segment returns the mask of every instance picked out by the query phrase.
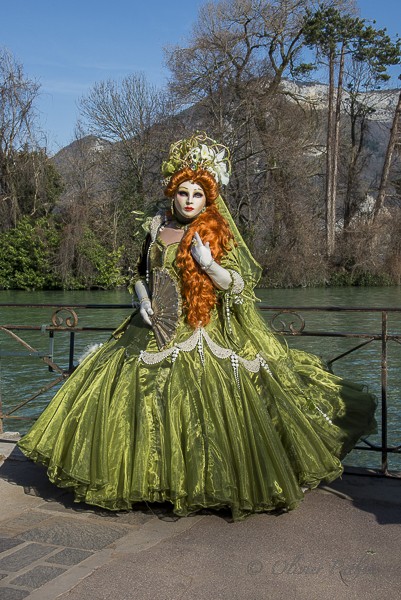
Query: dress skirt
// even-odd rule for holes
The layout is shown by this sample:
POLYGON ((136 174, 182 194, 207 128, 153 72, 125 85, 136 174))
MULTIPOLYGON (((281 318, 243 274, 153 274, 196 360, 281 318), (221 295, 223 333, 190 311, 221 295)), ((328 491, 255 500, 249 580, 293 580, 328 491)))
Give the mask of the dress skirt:
MULTIPOLYGON (((331 374, 317 356, 297 350, 291 350, 266 325, 255 307, 252 287, 241 267, 238 251, 234 247, 225 259, 224 266, 232 271, 233 286, 220 297, 207 325, 194 330, 186 323, 184 311, 179 318, 174 335, 164 348, 159 348, 153 330, 144 324, 138 309, 118 328, 107 342, 83 361, 63 385, 28 433, 18 443, 27 456, 46 465, 49 478, 59 487, 71 489, 77 502, 84 502, 111 510, 128 510, 138 502, 170 502, 176 515, 184 516, 206 508, 229 508, 235 521, 252 513, 296 508, 304 496, 304 488, 314 488, 322 481, 331 481, 342 474, 341 458, 354 447, 359 438, 375 430, 375 398, 361 386, 331 374)), ((179 275, 175 268, 176 245, 165 247, 155 240, 151 260, 179 283, 179 275)))

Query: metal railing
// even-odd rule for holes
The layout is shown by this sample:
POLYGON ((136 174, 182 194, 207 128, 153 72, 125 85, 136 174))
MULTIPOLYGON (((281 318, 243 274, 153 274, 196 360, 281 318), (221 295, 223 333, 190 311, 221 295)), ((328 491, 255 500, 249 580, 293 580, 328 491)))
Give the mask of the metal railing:
POLYGON ((374 342, 379 342, 381 346, 380 377, 381 389, 380 395, 381 417, 381 445, 374 444, 365 439, 363 441, 366 446, 356 446, 354 449, 381 452, 381 474, 389 475, 388 454, 401 454, 401 443, 388 447, 388 397, 389 393, 388 380, 388 345, 390 341, 401 345, 401 333, 388 333, 388 318, 390 314, 401 314, 401 308, 377 308, 337 306, 312 306, 292 307, 270 306, 260 308, 261 310, 278 311, 270 320, 270 326, 277 334, 288 335, 355 339, 363 340, 355 346, 337 355, 327 362, 329 368, 337 361, 374 342), (381 315, 381 331, 377 333, 369 332, 362 333, 358 332, 314 331, 307 331, 305 319, 298 313, 305 312, 371 313, 381 315), (288 322, 282 319, 283 315, 297 319, 288 322))
MULTIPOLYGON (((381 453, 381 467, 378 474, 389 475, 388 454, 401 454, 401 444, 388 446, 388 342, 401 344, 401 333, 388 333, 388 315, 397 314, 401 315, 401 308, 375 308, 340 306, 301 306, 290 307, 263 305, 258 308, 263 312, 268 311, 274 313, 269 322, 271 329, 279 335, 316 337, 345 338, 360 340, 356 345, 332 358, 327 364, 329 368, 337 361, 375 342, 381 345, 380 379, 381 385, 381 439, 380 444, 374 444, 367 440, 363 440, 363 445, 354 449, 381 453), (354 332, 307 330, 305 320, 301 313, 314 313, 312 312, 359 313, 380 313, 381 321, 381 332, 354 332)), ((0 435, 3 431, 3 420, 12 419, 31 419, 32 417, 15 415, 15 413, 68 377, 74 369, 75 353, 75 333, 100 332, 112 332, 116 327, 79 327, 78 310, 132 309, 130 304, 56 304, 30 304, 0 303, 0 307, 36 309, 52 309, 50 323, 45 325, 20 325, 6 324, 0 325, 0 331, 25 348, 29 355, 41 359, 47 366, 50 371, 57 373, 56 378, 7 411, 3 413, 0 388, 0 435), (68 368, 62 368, 54 361, 54 341, 56 332, 63 332, 69 335, 68 368), (49 335, 49 352, 45 354, 40 352, 20 336, 25 332, 36 332, 49 335)))

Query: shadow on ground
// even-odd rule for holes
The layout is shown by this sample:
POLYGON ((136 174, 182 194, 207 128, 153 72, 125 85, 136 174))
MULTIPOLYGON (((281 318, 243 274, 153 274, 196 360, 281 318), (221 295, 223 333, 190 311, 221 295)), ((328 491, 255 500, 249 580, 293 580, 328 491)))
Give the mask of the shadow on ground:
MULTIPOLYGON (((15 447, 0 467, 0 479, 23 488, 25 495, 38 497, 46 502, 58 504, 62 508, 77 512, 93 513, 98 516, 106 518, 113 518, 117 514, 126 514, 127 511, 111 511, 81 502, 74 502, 74 495, 71 491, 59 488, 50 482, 46 474, 47 468, 43 465, 37 464, 30 460, 25 458, 19 448, 15 447)), ((160 503, 150 503, 145 501, 136 503, 131 510, 150 516, 154 516, 163 521, 176 521, 183 517, 174 514, 172 504, 168 502, 160 503)), ((217 510, 205 509, 198 511, 195 515, 214 515, 232 523, 230 508, 217 510)))
MULTIPOLYGON (((328 484, 323 484, 317 489, 324 493, 333 494, 350 502, 359 510, 373 514, 378 523, 383 525, 401 523, 401 479, 380 477, 352 472, 346 472, 342 478, 328 484)), ((90 512, 107 519, 118 514, 123 514, 127 511, 110 511, 82 503, 76 503, 72 492, 58 488, 48 480, 45 467, 26 459, 20 450, 15 446, 0 468, 0 479, 21 487, 27 495, 39 497, 47 502, 57 504, 66 509, 76 512, 90 512)), ((147 515, 151 515, 165 521, 176 521, 182 518, 174 514, 170 503, 153 503, 143 502, 134 504, 132 511, 147 515)), ((228 522, 232 522, 231 512, 228 508, 219 510, 205 509, 195 514, 217 516, 228 522)), ((279 516, 281 512, 275 512, 273 516, 279 516)))

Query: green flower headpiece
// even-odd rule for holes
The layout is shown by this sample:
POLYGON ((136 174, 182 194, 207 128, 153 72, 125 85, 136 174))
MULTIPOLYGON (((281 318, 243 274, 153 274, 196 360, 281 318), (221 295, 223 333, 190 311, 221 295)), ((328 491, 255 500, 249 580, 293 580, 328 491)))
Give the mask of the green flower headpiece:
POLYGON ((206 133, 198 133, 189 138, 180 140, 172 144, 170 148, 168 159, 162 163, 162 172, 164 179, 164 184, 167 185, 172 175, 176 172, 186 167, 195 170, 201 168, 210 172, 219 184, 223 185, 227 185, 231 171, 230 154, 228 148, 212 139, 207 136, 206 133))

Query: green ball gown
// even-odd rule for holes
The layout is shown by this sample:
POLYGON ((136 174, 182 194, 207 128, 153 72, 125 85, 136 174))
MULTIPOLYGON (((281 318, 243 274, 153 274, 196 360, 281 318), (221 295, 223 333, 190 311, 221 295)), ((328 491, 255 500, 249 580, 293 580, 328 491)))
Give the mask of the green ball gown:
MULTIPOLYGON (((260 275, 260 268, 249 253, 223 202, 219 198, 220 208, 235 233, 236 243, 220 262, 231 271, 232 285, 226 292, 217 292, 219 299, 208 324, 195 330, 187 324, 184 313, 179 314, 172 339, 161 350, 151 328, 144 324, 138 309, 115 331, 109 340, 85 359, 62 386, 31 429, 18 444, 27 457, 47 465, 48 478, 59 487, 73 489, 75 500, 111 510, 129 510, 137 502, 171 502, 175 514, 185 516, 205 508, 230 508, 234 520, 240 520, 252 513, 296 508, 304 496, 303 488, 314 488, 322 481, 331 481, 342 474, 341 458, 351 450, 360 437, 375 430, 375 399, 363 387, 340 378, 327 371, 319 358, 303 351, 291 350, 268 328, 255 307, 254 287, 260 275)), ((164 219, 159 214, 151 220, 148 259, 151 269, 162 269, 179 288, 179 274, 174 263, 178 244, 165 245, 157 234, 164 219)))

